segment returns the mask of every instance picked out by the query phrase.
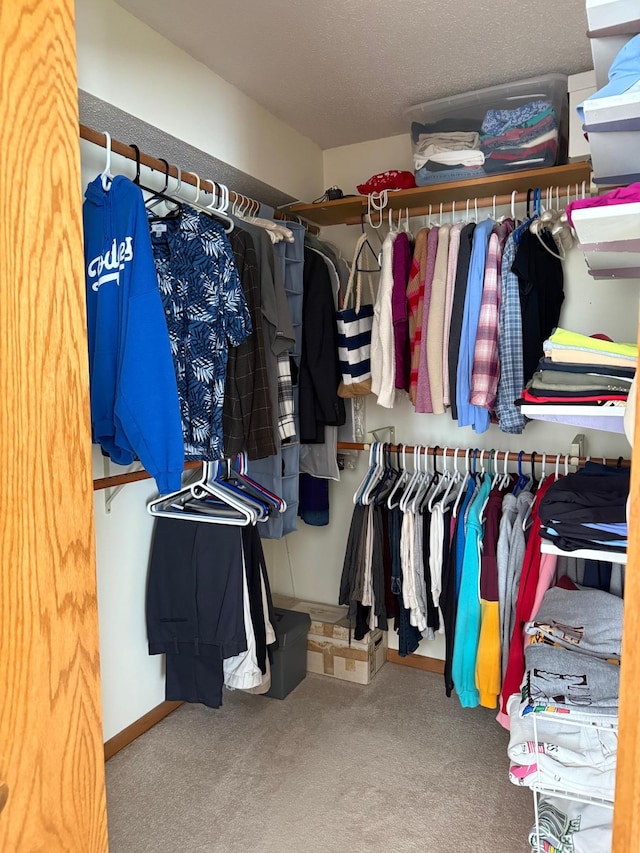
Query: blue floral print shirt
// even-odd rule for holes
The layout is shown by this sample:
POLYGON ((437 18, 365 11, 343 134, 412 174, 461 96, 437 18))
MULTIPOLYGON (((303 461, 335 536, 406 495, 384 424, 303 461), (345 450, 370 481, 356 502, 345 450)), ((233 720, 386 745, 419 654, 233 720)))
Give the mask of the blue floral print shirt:
POLYGON ((209 216, 184 204, 178 217, 151 223, 151 237, 158 282, 167 324, 179 395, 185 451, 185 459, 210 461, 223 458, 223 424, 222 419, 228 351, 228 347, 241 345, 252 332, 251 321, 229 241, 223 227, 209 216))

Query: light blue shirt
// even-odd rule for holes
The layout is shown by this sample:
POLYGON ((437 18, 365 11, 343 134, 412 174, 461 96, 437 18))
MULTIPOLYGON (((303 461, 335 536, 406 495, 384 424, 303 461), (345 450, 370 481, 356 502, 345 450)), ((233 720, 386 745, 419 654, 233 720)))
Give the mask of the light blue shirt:
POLYGON ((489 218, 475 226, 468 276, 457 370, 456 394, 459 426, 473 426, 477 432, 485 432, 489 426, 489 414, 487 410, 473 405, 469 402, 471 388, 473 363, 482 296, 485 266, 489 239, 495 222, 489 218))
POLYGON ((480 579, 482 534, 483 526, 480 520, 480 513, 492 487, 492 477, 486 476, 469 507, 467 520, 461 583, 456 618, 452 673, 454 684, 462 707, 476 707, 479 703, 479 692, 476 686, 475 676, 477 655, 481 624, 480 579))

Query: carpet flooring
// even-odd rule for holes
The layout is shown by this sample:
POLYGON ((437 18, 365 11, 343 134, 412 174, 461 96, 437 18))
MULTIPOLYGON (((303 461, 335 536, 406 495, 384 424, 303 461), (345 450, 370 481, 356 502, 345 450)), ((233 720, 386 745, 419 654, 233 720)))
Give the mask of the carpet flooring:
POLYGON ((495 853, 525 853, 530 850, 525 840, 533 818, 532 792, 512 786, 507 779, 507 735, 494 720, 495 713, 484 709, 462 709, 456 697, 446 699, 441 676, 387 663, 367 687, 310 674, 284 701, 239 693, 226 693, 224 706, 218 711, 186 704, 110 760, 106 766, 110 853, 347 853, 441 853, 495 853))

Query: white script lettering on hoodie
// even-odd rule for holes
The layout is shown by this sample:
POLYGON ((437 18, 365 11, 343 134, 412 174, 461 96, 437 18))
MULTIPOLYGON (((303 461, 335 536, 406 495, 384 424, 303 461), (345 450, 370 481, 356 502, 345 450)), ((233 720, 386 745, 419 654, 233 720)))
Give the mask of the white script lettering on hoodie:
POLYGON ((124 270, 126 263, 131 261, 134 257, 132 242, 133 238, 128 236, 119 245, 114 237, 111 247, 102 255, 98 255, 87 266, 88 279, 96 279, 91 286, 92 290, 97 292, 100 286, 110 281, 115 281, 119 287, 120 272, 124 270), (103 274, 105 270, 110 271, 103 274))

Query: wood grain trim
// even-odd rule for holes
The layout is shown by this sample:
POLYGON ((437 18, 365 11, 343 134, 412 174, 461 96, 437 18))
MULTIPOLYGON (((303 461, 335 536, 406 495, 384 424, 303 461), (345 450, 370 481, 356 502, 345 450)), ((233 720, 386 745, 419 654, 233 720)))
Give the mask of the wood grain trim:
POLYGON ((75 851, 105 853, 108 848, 104 777, 89 408, 89 393, 81 206, 74 0, 1 0, 0 17, 0 208, 4 214, 0 223, 0 469, 3 473, 0 500, 0 686, 0 776, 9 794, 0 818, 0 851, 75 851))
POLYGON ((183 704, 181 701, 166 701, 157 706, 113 737, 106 741, 104 745, 104 754, 106 762, 121 750, 158 723, 183 704))
MULTIPOLYGON (((514 190, 525 195, 520 195, 520 200, 526 200, 526 193, 529 187, 539 187, 545 189, 550 186, 564 187, 584 181, 590 184, 591 166, 589 162, 577 162, 544 169, 527 170, 515 173, 500 174, 451 183, 445 183, 390 192, 388 198, 388 209, 398 210, 408 208, 412 211, 428 210, 428 205, 432 205, 434 212, 439 212, 439 204, 448 205, 452 201, 466 203, 467 199, 478 199, 478 207, 493 205, 493 196, 510 195, 514 190)), ((367 196, 359 195, 315 204, 300 203, 287 208, 290 212, 304 217, 321 226, 355 223, 360 223, 360 217, 367 213, 367 196)))
POLYGON ((405 657, 401 657, 396 649, 387 649, 387 661, 399 665, 444 675, 444 661, 442 660, 420 655, 410 655, 405 657))
MULTIPOLYGON (((631 467, 629 535, 627 568, 625 574, 624 615, 619 713, 619 730, 612 853, 628 853, 638 849, 640 834, 640 707, 637 696, 640 679, 640 645, 637 640, 640 635, 640 461, 637 455, 631 467)), ((635 438, 640 440, 640 405, 636 405, 635 417, 635 438)))

